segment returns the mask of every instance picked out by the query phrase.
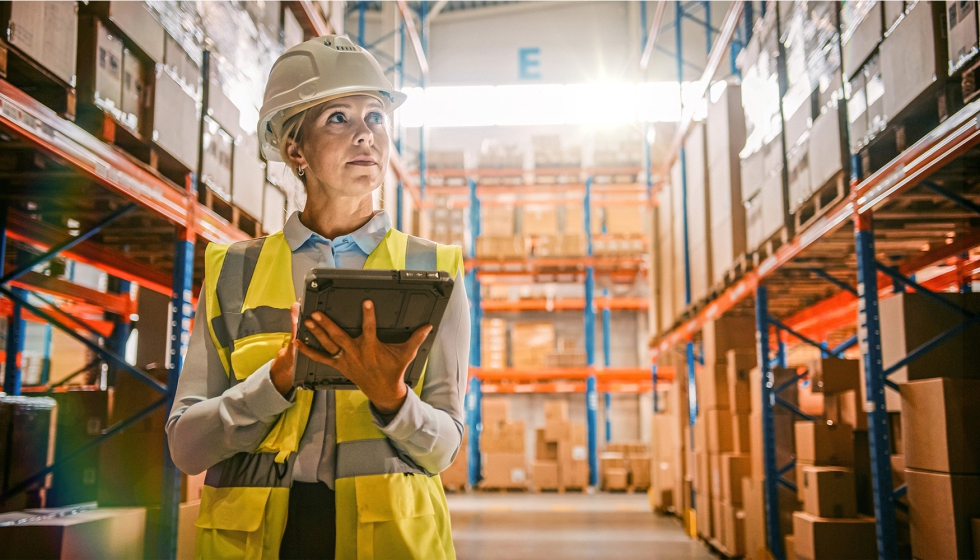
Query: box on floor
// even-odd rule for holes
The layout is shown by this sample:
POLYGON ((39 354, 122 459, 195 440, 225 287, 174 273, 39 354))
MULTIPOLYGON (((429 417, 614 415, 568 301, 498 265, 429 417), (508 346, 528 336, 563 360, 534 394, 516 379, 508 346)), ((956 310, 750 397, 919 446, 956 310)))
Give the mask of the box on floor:
POLYGON ((89 558, 129 560, 133 558, 142 558, 144 551, 144 535, 146 524, 146 510, 142 508, 98 508, 60 517, 42 518, 46 514, 58 513, 58 509, 38 510, 0 514, 0 542, 4 543, 0 548, 0 559, 41 558, 89 558), (4 526, 3 521, 18 522, 4 526))
POLYGON ((877 545, 874 518, 861 518, 839 519, 821 518, 806 512, 796 512, 793 516, 793 533, 795 540, 795 553, 797 557, 809 560, 822 560, 860 558, 877 558, 877 545))

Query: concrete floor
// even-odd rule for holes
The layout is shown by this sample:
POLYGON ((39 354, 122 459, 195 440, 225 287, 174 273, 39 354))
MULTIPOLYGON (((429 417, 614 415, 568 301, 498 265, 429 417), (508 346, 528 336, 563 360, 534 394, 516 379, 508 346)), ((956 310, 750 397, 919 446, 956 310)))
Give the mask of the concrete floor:
POLYGON ((706 547, 685 535, 678 519, 652 514, 646 494, 594 494, 468 493, 447 495, 457 556, 461 560, 601 559, 606 560, 629 559, 682 559, 705 560, 713 558, 706 547))

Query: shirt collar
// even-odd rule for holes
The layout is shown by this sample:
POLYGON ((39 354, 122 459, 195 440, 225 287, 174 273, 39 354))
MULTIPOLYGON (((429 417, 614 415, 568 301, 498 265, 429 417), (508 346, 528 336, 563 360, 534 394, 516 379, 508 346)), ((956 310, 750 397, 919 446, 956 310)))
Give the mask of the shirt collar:
MULTIPOLYGON (((392 228, 390 218, 385 210, 378 210, 368 222, 353 232, 337 238, 350 237, 366 255, 370 255, 377 247, 387 234, 388 230, 392 228)), ((283 228, 283 233, 288 245, 293 253, 297 250, 313 236, 323 239, 320 235, 312 231, 300 221, 300 211, 294 211, 288 218, 283 228)))

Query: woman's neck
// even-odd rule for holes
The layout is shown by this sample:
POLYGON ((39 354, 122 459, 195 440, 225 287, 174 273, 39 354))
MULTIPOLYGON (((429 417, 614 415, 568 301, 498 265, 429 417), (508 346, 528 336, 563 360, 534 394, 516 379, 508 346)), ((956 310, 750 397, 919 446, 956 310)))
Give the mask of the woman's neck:
POLYGON ((305 208, 300 215, 300 221, 309 229, 327 239, 331 239, 354 232, 368 222, 373 216, 373 199, 371 194, 361 197, 331 197, 321 192, 319 196, 308 197, 305 208))

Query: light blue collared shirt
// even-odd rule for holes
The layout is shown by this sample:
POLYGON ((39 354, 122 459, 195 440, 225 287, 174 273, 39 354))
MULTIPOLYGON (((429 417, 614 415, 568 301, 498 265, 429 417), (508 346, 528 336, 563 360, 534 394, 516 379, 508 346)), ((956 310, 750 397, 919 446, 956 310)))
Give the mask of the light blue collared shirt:
MULTIPOLYGON (((167 430, 174 461, 181 470, 191 474, 198 473, 238 452, 254 450, 291 402, 281 396, 272 383, 270 375, 271 361, 240 383, 231 386, 203 321, 196 321, 185 359, 174 406, 168 419, 167 430)), ((462 274, 459 274, 429 358, 425 383, 419 397, 411 390, 400 410, 391 418, 383 418, 374 411, 374 422, 403 457, 430 473, 438 473, 450 465, 461 443, 469 347, 469 312, 462 274)), ((305 275, 313 268, 363 268, 368 256, 381 242, 392 225, 387 212, 379 211, 355 232, 329 240, 309 229, 300 221, 298 212, 293 213, 284 225, 283 234, 293 254, 291 271, 296 294, 303 294, 305 275)), ((334 487, 336 433, 333 391, 315 391, 310 417, 294 462, 293 479, 302 482, 320 481, 334 487)), ((207 317, 205 298, 199 298, 197 317, 207 317)))

